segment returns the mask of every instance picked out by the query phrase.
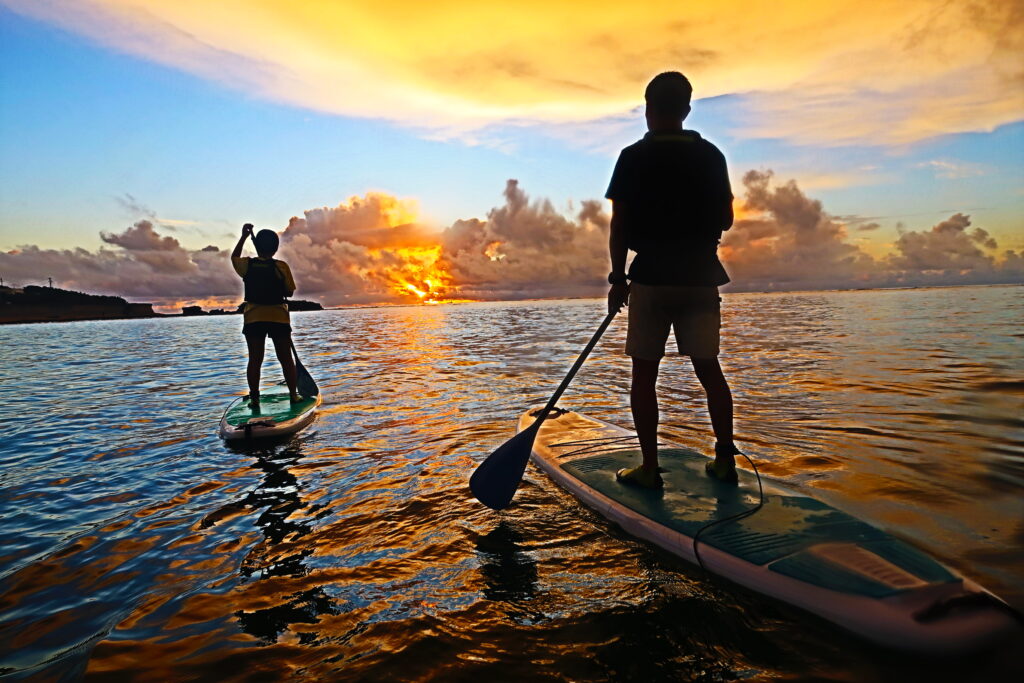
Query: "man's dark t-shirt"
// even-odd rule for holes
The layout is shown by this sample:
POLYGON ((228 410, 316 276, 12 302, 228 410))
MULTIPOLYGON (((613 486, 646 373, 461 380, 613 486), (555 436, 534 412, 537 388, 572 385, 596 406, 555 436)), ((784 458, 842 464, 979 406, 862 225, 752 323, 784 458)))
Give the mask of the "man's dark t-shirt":
POLYGON ((617 162, 605 198, 622 203, 629 248, 637 253, 630 267, 629 276, 633 282, 652 285, 719 286, 730 281, 717 256, 717 248, 722 232, 730 227, 733 221, 732 196, 725 159, 717 148, 694 131, 685 130, 677 133, 647 133, 643 139, 623 149, 617 162))

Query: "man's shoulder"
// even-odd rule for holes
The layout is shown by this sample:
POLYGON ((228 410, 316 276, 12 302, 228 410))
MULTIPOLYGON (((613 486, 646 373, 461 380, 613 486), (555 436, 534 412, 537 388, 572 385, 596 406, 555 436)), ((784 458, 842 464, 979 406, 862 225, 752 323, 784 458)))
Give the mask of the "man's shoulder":
POLYGON ((698 138, 695 143, 700 151, 706 155, 718 159, 724 159, 724 153, 714 143, 707 139, 698 135, 698 138))
POLYGON ((645 138, 641 138, 635 142, 623 148, 620 152, 617 164, 617 174, 627 174, 632 173, 637 166, 641 166, 645 164, 645 160, 649 157, 649 149, 645 138))
POLYGON ((710 141, 705 138, 702 138, 699 143, 703 148, 714 154, 718 156, 724 156, 724 155, 720 148, 710 141))
POLYGON ((644 137, 623 148, 620 152, 620 158, 629 158, 641 153, 645 142, 644 137))

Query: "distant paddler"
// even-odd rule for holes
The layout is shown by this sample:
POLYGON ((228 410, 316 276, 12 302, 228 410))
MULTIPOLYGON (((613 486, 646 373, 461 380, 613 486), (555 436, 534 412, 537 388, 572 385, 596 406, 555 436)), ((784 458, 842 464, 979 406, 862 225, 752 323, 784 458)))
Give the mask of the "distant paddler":
POLYGON ((241 252, 246 239, 253 236, 253 225, 248 223, 243 226, 241 236, 231 255, 232 266, 244 282, 243 334, 248 348, 247 380, 249 389, 248 400, 253 410, 259 409, 261 368, 265 352, 265 339, 269 336, 273 341, 277 357, 281 365, 292 403, 302 402, 296 386, 296 366, 292 356, 292 345, 289 309, 286 299, 294 293, 296 286, 289 266, 283 261, 273 258, 279 246, 279 237, 273 230, 264 229, 255 234, 253 242, 257 252, 257 257, 242 257, 241 252))

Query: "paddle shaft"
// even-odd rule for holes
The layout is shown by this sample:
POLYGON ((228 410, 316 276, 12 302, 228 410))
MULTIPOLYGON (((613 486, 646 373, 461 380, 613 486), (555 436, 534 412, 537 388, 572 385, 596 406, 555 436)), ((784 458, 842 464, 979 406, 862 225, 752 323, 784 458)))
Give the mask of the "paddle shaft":
POLYGON ((510 504, 521 481, 531 454, 533 444, 541 425, 546 419, 617 313, 611 311, 604 320, 546 405, 538 414, 533 424, 510 439, 486 458, 474 471, 470 479, 470 490, 479 501, 495 510, 502 510, 510 504))
POLYGON ((554 408, 558 401, 573 379, 616 315, 618 311, 610 311, 571 368, 569 372, 552 396, 533 424, 532 428, 539 429, 540 425, 554 408))

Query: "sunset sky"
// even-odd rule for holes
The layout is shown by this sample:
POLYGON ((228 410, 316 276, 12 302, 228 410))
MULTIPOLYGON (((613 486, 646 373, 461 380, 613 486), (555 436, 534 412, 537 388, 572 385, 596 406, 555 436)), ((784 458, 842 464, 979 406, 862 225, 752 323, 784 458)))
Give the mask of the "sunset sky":
POLYGON ((1024 6, 1020 2, 846 1, 590 3, 523 0, 515 3, 261 0, 0 0, 0 278, 17 285, 45 283, 166 303, 237 298, 239 284, 225 261, 242 222, 285 231, 281 255, 293 265, 301 296, 334 304, 415 300, 427 279, 437 298, 511 298, 594 293, 606 273, 607 180, 619 149, 643 135, 642 96, 646 81, 662 70, 683 70, 695 85, 694 110, 687 124, 722 148, 729 162, 740 220, 723 242, 722 255, 738 290, 1024 281, 1024 6))

